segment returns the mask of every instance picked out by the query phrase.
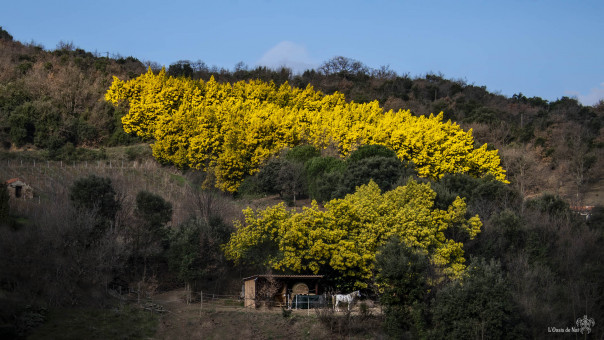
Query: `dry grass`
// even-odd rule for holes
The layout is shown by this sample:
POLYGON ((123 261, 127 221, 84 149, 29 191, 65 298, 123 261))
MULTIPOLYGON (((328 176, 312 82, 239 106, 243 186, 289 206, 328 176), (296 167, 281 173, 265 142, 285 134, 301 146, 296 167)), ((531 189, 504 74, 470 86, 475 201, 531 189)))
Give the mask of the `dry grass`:
MULTIPOLYGON (((139 191, 145 190, 159 195, 173 204, 173 213, 171 225, 175 226, 200 213, 196 198, 198 189, 189 178, 193 173, 186 173, 173 167, 161 166, 152 159, 131 161, 121 160, 115 160, 80 162, 43 161, 25 160, 5 160, 0 160, 0 180, 4 181, 8 179, 17 177, 33 187, 35 198, 31 200, 21 200, 12 202, 11 209, 16 214, 28 216, 34 216, 38 210, 43 209, 51 202, 68 200, 69 190, 75 180, 91 175, 110 178, 113 186, 123 200, 123 208, 127 209, 133 206, 134 199, 139 191)), ((223 194, 215 194, 215 200, 214 204, 218 204, 220 214, 226 221, 230 221, 241 216, 242 205, 223 194)))
POLYGON ((161 316, 158 329, 155 338, 160 339, 337 339, 341 338, 351 339, 384 338, 380 326, 380 320, 379 316, 361 317, 358 313, 351 315, 344 313, 330 313, 329 318, 337 327, 330 327, 321 318, 321 314, 311 310, 293 310, 291 316, 285 317, 280 308, 266 309, 253 309, 236 306, 226 306, 219 304, 204 304, 200 312, 200 303, 186 304, 182 298, 184 291, 177 290, 164 293, 154 297, 154 301, 164 306, 169 312, 161 316))

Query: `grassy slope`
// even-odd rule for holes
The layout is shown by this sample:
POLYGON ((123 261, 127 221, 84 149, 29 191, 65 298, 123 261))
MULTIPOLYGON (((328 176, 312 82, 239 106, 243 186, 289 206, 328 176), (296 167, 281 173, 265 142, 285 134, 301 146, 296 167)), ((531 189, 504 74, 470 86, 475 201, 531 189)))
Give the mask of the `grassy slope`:
POLYGON ((289 315, 285 315, 280 308, 266 309, 255 309, 245 308, 238 304, 205 301, 201 311, 199 303, 185 304, 184 299, 185 291, 177 290, 163 293, 152 298, 152 302, 163 306, 167 312, 160 314, 142 310, 135 304, 108 309, 78 308, 64 308, 51 311, 46 322, 29 335, 28 339, 337 339, 341 338, 354 339, 372 339, 384 337, 381 325, 381 313, 377 310, 363 316, 359 314, 358 303, 351 314, 343 312, 334 313, 331 309, 317 310, 295 310, 289 315))
POLYGON ((101 340, 108 339, 147 339, 154 336, 156 332, 159 318, 156 314, 152 314, 137 308, 128 307, 117 309, 87 309, 75 308, 55 310, 50 313, 47 322, 33 332, 28 338, 33 339, 97 339, 101 340))
POLYGON ((184 295, 184 291, 173 291, 158 295, 153 299, 166 307, 169 312, 161 316, 156 338, 161 339, 335 339, 339 338, 362 339, 371 339, 383 337, 380 322, 381 318, 375 313, 371 316, 361 317, 356 310, 351 316, 344 313, 333 314, 330 310, 296 310, 289 316, 285 318, 280 308, 266 309, 252 309, 239 306, 225 305, 220 302, 204 302, 201 312, 199 303, 186 304, 180 297, 184 295))
MULTIPOLYGON (((108 159, 85 161, 46 161, 39 157, 35 151, 18 153, 12 157, 5 157, 0 160, 0 180, 4 181, 16 177, 33 187, 35 196, 33 200, 13 202, 11 208, 15 214, 30 215, 37 209, 44 209, 45 204, 58 200, 68 200, 69 189, 76 179, 92 175, 111 178, 114 189, 123 197, 123 208, 128 209, 134 207, 134 199, 139 191, 146 190, 160 195, 173 205, 172 225, 178 225, 195 213, 197 209, 194 189, 196 185, 192 182, 193 172, 183 172, 173 167, 161 166, 150 156, 150 152, 140 151, 143 146, 121 147, 109 148, 105 151, 108 159)), ((240 215, 241 207, 229 200, 229 204, 225 205, 223 214, 237 219, 240 215)))

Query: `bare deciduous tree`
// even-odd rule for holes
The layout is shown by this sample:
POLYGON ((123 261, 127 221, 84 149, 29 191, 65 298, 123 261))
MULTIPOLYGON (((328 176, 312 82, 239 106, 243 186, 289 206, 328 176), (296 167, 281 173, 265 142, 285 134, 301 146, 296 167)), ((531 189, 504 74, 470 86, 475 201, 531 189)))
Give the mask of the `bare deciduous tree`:
POLYGON ((535 192, 540 187, 544 180, 545 170, 544 166, 540 163, 532 149, 525 147, 507 147, 500 150, 502 155, 508 177, 516 187, 524 199, 528 195, 535 192))

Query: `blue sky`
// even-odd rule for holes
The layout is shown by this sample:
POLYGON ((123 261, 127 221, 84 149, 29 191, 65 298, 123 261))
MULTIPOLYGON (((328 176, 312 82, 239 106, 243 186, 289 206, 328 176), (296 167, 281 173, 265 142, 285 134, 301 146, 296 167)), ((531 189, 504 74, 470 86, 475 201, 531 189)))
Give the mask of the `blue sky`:
POLYGON ((54 49, 61 40, 86 50, 134 57, 168 66, 178 60, 203 60, 206 64, 232 69, 240 60, 250 67, 261 65, 277 67, 285 64, 297 70, 307 67, 316 67, 326 60, 339 55, 355 59, 375 69, 385 64, 400 74, 421 76, 429 72, 442 73, 446 78, 461 79, 507 96, 517 93, 554 100, 563 96, 576 96, 584 105, 591 105, 604 98, 604 1, 509 0, 471 1, 394 1, 264 0, 252 1, 234 0, 212 1, 113 1, 21 1, 5 1, 0 12, 0 25, 19 41, 39 43, 48 49, 54 49))

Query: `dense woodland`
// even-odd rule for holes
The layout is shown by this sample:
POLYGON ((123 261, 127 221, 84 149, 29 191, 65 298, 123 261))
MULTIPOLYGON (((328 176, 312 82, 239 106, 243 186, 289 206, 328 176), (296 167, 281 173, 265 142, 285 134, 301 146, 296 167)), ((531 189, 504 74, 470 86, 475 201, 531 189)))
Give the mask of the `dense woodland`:
POLYGON ((604 216, 602 183, 604 176, 604 101, 590 108, 567 96, 552 102, 518 93, 509 98, 462 80, 450 80, 434 73, 419 77, 397 74, 385 66, 375 69, 345 57, 335 57, 314 70, 295 75, 288 69, 251 68, 241 63, 230 70, 211 67, 200 61, 179 61, 163 69, 155 63, 85 51, 63 42, 54 50, 14 41, 9 33, 0 29, 0 138, 2 145, 0 176, 27 177, 36 190, 36 199, 26 202, 9 200, 7 191, 0 192, 0 301, 3 305, 0 320, 10 334, 24 335, 43 320, 46 308, 112 305, 106 292, 133 284, 152 293, 180 286, 237 291, 243 276, 263 272, 324 274, 330 287, 340 292, 358 288, 381 303, 385 310, 379 320, 384 333, 394 338, 546 338, 548 327, 572 327, 583 314, 597 321, 591 332, 602 337, 604 317, 604 216), (228 188, 214 185, 226 176, 215 170, 215 164, 178 162, 178 149, 162 146, 156 135, 135 134, 129 119, 133 105, 104 100, 116 77, 124 82, 141 80, 146 73, 149 79, 161 75, 172 82, 261 83, 276 89, 287 83, 291 90, 312 88, 317 98, 342 98, 349 105, 378 103, 380 112, 408 110, 414 119, 441 112, 443 126, 450 120, 466 131, 472 129, 471 149, 498 150, 498 169, 505 170, 505 180, 495 171, 453 171, 431 176, 417 158, 400 156, 403 149, 390 145, 327 145, 299 141, 272 146, 228 188), (151 152, 159 162, 147 168, 112 171, 76 168, 76 162, 151 161, 151 152), (47 169, 25 170, 7 165, 22 160, 47 161, 47 169), (570 208, 585 205, 595 206, 588 220, 570 208), (49 167, 52 161, 72 162, 73 170, 49 167))

